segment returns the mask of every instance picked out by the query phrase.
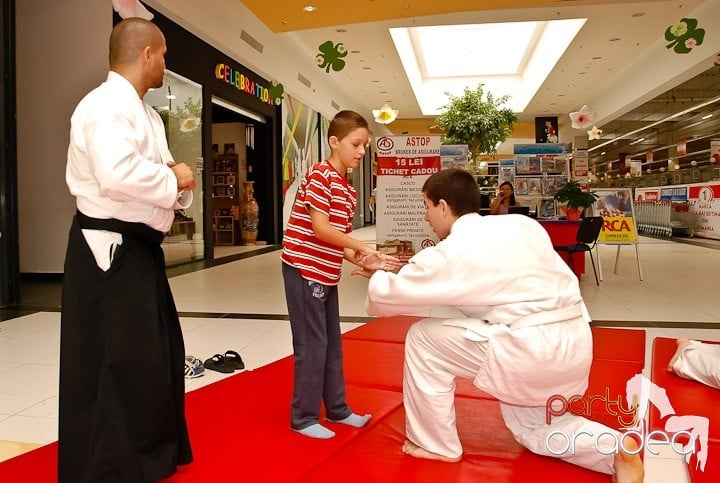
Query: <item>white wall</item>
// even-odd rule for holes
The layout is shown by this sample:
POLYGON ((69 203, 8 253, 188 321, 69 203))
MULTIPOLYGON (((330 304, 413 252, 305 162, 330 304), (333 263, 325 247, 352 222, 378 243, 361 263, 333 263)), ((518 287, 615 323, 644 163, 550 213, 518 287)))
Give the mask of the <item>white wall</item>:
POLYGON ((69 226, 76 207, 65 183, 65 168, 69 134, 69 120, 74 107, 87 92, 104 80, 107 70, 108 39, 112 26, 112 9, 109 1, 87 0, 64 0, 57 2, 42 0, 22 0, 16 2, 17 122, 19 232, 20 272, 62 273, 69 226))

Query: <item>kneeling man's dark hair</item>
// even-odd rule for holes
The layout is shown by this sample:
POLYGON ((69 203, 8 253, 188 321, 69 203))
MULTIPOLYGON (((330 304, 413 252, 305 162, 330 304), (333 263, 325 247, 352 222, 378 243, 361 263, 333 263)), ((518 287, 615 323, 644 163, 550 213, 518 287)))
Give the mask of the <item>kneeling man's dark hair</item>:
POLYGON ((422 191, 428 199, 435 205, 443 198, 457 217, 461 216, 468 213, 479 212, 481 205, 481 197, 479 188, 475 179, 470 173, 464 170, 452 168, 440 171, 430 176, 425 182, 422 188, 422 191))

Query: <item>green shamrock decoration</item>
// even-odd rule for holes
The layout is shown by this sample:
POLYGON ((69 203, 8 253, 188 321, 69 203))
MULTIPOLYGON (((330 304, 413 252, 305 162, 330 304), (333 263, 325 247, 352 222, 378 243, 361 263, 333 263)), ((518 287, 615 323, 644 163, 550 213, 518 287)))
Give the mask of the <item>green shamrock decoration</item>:
POLYGON ((273 80, 270 87, 268 89, 269 94, 269 98, 273 100, 276 105, 280 105, 284 97, 284 86, 280 83, 275 80, 273 80))
POLYGON ((341 59, 347 55, 347 49, 341 42, 334 45, 332 41, 327 41, 319 46, 320 53, 316 56, 316 62, 320 68, 325 68, 326 72, 329 73, 331 68, 335 71, 341 71, 345 66, 345 61, 341 59))
POLYGON ((677 54, 686 54, 690 52, 693 47, 701 45, 704 39, 705 30, 701 28, 697 28, 698 23, 697 19, 683 18, 679 21, 665 30, 665 39, 671 43, 665 47, 669 49, 672 48, 677 54))

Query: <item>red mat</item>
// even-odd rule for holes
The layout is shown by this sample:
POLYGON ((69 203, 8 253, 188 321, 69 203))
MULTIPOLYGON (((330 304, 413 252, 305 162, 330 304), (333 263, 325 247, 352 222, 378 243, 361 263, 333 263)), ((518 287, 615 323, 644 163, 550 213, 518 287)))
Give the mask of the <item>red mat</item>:
POLYGON ((591 327, 593 338, 593 352, 594 359, 599 359, 611 361, 619 361, 639 364, 644 367, 645 351, 645 330, 624 329, 616 328, 591 327))
MULTIPOLYGON (((665 390, 672 406, 677 416, 704 416, 710 420, 709 431, 709 449, 705 472, 697 470, 694 456, 690 462, 689 469, 692 483, 720 482, 720 418, 718 418, 718 408, 720 408, 720 390, 705 385, 694 381, 683 379, 668 371, 667 366, 677 348, 677 340, 670 338, 656 338, 653 343, 651 378, 654 383, 665 390)), ((661 418, 660 413, 654 405, 650 405, 649 418, 649 431, 655 430, 664 431, 666 418, 661 418)), ((707 341, 714 344, 719 342, 707 341)))
MULTIPOLYGON (((402 391, 402 379, 404 359, 404 340, 409 327, 422 317, 394 316, 379 318, 345 334, 343 343, 345 376, 348 384, 389 390, 402 391)), ((635 375, 642 372, 645 358, 645 330, 639 330, 592 327, 594 354, 586 396, 603 396, 602 400, 596 399, 585 415, 592 419, 617 429, 623 426, 611 404, 604 404, 605 400, 617 401, 620 397, 624 404, 626 382, 635 375)), ((490 395, 480 390, 468 379, 456 379, 456 395, 482 399, 495 399, 490 395)), ((583 401, 578 401, 575 406, 580 412, 583 401)), ((628 426, 631 422, 629 418, 624 418, 628 426)))
POLYGON ((422 319, 424 317, 397 315, 399 316, 379 317, 355 329, 344 334, 343 337, 346 340, 359 340, 389 342, 404 344, 406 334, 410 327, 413 323, 422 319))
POLYGON ((720 444, 709 443, 708 458, 704 470, 700 471, 694 463, 695 459, 692 459, 688 468, 689 469, 690 479, 692 483, 718 483, 720 480, 720 444))
MULTIPOLYGON (((289 411, 292 388, 292 358, 288 357, 257 370, 244 372, 187 394, 186 399, 186 413, 195 461, 180 469, 174 476, 162 481, 203 483, 215 480, 222 481, 254 481, 271 476, 270 481, 295 481, 364 431, 370 429, 390 413, 402 406, 402 393, 347 385, 347 397, 355 412, 374 414, 370 425, 362 430, 339 424, 328 424, 337 435, 329 440, 315 440, 299 435, 289 429, 289 411)), ((57 444, 53 443, 0 464, 0 482, 17 483, 52 483, 57 481, 57 444)))
MULTIPOLYGON (((339 424, 327 424, 337 435, 329 440, 316 440, 299 435, 289 429, 289 412, 292 389, 292 358, 290 357, 251 372, 244 373, 187 394, 187 417, 195 460, 187 469, 167 481, 177 482, 200 482, 210 481, 209 475, 232 476, 233 481, 253 481, 263 474, 271 474, 276 481, 293 481, 317 465, 358 435, 362 430, 339 424)), ((373 413, 370 428, 402 405, 402 397, 399 393, 347 385, 347 399, 357 413, 373 413)))
MULTIPOLYGON (((286 358, 254 371, 244 372, 188 394, 186 412, 195 460, 165 482, 206 482, 215 480, 252 481, 263 479, 274 482, 297 481, 423 481, 564 482, 608 482, 609 478, 554 459, 533 455, 516 443, 502 422, 497 401, 488 399, 467 380, 458 385, 457 410, 459 432, 465 448, 462 463, 451 465, 408 457, 399 452, 404 436, 404 418, 401 389, 404 334, 411 323, 420 318, 403 318, 377 320, 345 335, 343 341, 348 399, 355 411, 373 413, 369 427, 357 429, 341 425, 331 425, 337 436, 330 440, 314 440, 300 436, 289 429, 289 405, 292 388, 292 357, 286 358)), ((615 386, 620 373, 629 372, 634 362, 625 359, 641 360, 642 347, 630 342, 640 331, 621 331, 597 336, 600 346, 593 368, 593 387, 615 386), (622 351, 617 350, 620 343, 626 345, 622 351), (634 351, 632 358, 625 353, 634 351)), ((57 444, 52 444, 0 464, 0 482, 52 483, 56 481, 57 444)))
MULTIPOLYGON (((613 328, 591 327, 593 335, 594 358, 598 359, 639 363, 644 365, 645 344, 645 331, 628 329, 613 328)), ((398 343, 403 344, 407 332, 412 324, 423 318, 418 316, 400 316, 379 317, 343 335, 344 340, 357 340, 398 343)))
POLYGON ((633 415, 620 415, 616 409, 617 402, 621 401, 622 407, 627 409, 626 392, 626 385, 628 380, 637 374, 642 372, 643 364, 639 362, 610 361, 599 359, 593 359, 589 379, 589 384, 582 400, 576 403, 575 407, 579 410, 587 406, 591 396, 594 398, 586 416, 590 419, 597 421, 616 429, 633 425, 633 415))
MULTIPOLYGON (((355 340, 346 338, 343 343, 344 372, 347 384, 402 392, 402 388, 404 357, 404 344, 382 342, 363 340, 355 340)), ((470 379, 456 379, 456 395, 475 398, 496 399, 475 387, 470 379)))
MULTIPOLYGON (((716 418, 720 407, 720 391, 700 383, 681 378, 666 370, 668 364, 677 347, 676 339, 664 338, 659 338, 654 339, 653 348, 651 378, 654 383, 666 390, 670 402, 678 415, 692 415, 708 417, 711 421, 709 429, 709 440, 715 444, 720 444, 720 418, 716 418)), ((663 430, 665 423, 655 406, 650 405, 650 429, 663 430)))
POLYGON ((626 408, 626 384, 628 380, 637 374, 642 372, 645 359, 645 330, 640 330, 596 327, 591 327, 593 338, 593 360, 589 377, 589 384, 582 401, 575 405, 579 411, 591 395, 596 398, 585 414, 588 418, 599 422, 616 429, 629 426, 632 420, 631 416, 617 416, 618 411, 613 407, 613 402, 621 401, 626 408))
POLYGON ((415 483, 462 482, 542 483, 558 482, 610 483, 610 476, 583 469, 556 459, 533 454, 517 443, 503 423, 498 402, 460 397, 455 399, 459 435, 464 451, 461 462, 456 465, 414 458, 403 454, 400 449, 405 438, 404 434, 405 416, 403 408, 399 408, 372 430, 363 433, 340 451, 329 458, 299 481, 309 483, 346 481, 359 482, 411 482, 415 483))
POLYGON ((17 483, 54 483, 58 481, 57 473, 58 455, 57 441, 39 448, 1 463, 0 464, 0 482, 17 483))

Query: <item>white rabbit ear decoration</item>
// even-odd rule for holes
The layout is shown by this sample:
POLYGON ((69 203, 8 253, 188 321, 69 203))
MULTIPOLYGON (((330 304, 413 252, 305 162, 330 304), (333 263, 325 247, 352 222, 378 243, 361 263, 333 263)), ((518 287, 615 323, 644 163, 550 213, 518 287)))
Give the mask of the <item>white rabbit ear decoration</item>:
POLYGON ((139 0, 112 0, 113 9, 124 19, 135 17, 142 18, 146 20, 153 20, 154 15, 145 8, 139 0))

